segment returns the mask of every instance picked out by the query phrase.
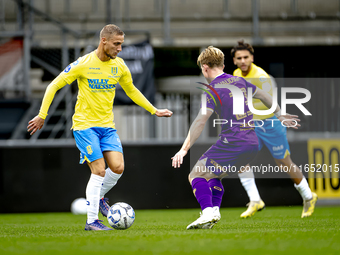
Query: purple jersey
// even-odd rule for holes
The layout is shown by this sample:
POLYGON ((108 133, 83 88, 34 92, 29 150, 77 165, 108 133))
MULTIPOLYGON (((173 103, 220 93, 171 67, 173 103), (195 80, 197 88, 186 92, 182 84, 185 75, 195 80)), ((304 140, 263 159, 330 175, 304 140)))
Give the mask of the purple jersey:
MULTIPOLYGON (((222 124, 220 138, 226 142, 230 142, 235 143, 239 141, 241 143, 246 141, 250 144, 257 143, 257 138, 253 127, 248 125, 248 121, 253 120, 253 115, 248 106, 248 97, 247 93, 248 87, 252 87, 253 96, 256 92, 257 87, 254 85, 248 82, 242 77, 237 77, 225 73, 215 78, 210 85, 215 89, 221 100, 221 102, 214 91, 210 90, 210 94, 206 92, 205 93, 207 97, 207 108, 216 112, 219 116, 220 121, 215 121, 215 124, 218 123, 222 124), (242 91, 244 99, 244 114, 233 115, 233 100, 234 98, 232 92, 227 88, 218 88, 219 85, 231 85, 236 87, 242 91)), ((250 125, 255 125, 251 122, 249 122, 250 125)))

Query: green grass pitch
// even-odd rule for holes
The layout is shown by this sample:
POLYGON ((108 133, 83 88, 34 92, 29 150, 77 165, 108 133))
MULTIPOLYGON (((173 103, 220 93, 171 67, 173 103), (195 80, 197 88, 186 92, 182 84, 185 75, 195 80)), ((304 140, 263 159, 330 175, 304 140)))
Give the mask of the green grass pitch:
POLYGON ((0 254, 74 254, 196 254, 295 254, 340 254, 340 207, 317 207, 314 215, 310 218, 300 219, 302 207, 269 207, 263 211, 259 212, 249 219, 240 219, 239 215, 245 208, 225 208, 221 210, 222 219, 212 230, 186 230, 186 226, 199 216, 199 209, 167 210, 137 210, 135 223, 130 229, 101 232, 95 231, 83 231, 86 216, 75 216, 70 213, 13 214, 0 214, 0 254))

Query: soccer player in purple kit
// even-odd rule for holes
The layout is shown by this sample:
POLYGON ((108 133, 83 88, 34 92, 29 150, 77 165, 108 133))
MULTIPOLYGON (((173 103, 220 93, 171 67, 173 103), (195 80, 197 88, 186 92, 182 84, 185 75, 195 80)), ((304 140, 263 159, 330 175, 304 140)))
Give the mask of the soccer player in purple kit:
MULTIPOLYGON (((253 126, 241 124, 252 120, 253 116, 248 107, 248 101, 247 88, 252 87, 253 97, 259 99, 269 108, 272 106, 272 99, 270 95, 242 78, 230 75, 223 72, 224 66, 224 55, 221 50, 210 45, 199 55, 197 63, 200 67, 204 76, 209 84, 212 91, 215 90, 221 99, 221 103, 215 107, 214 99, 211 93, 205 93, 207 100, 207 110, 205 115, 202 107, 196 118, 192 124, 188 134, 181 148, 172 159, 172 166, 175 168, 179 167, 183 162, 184 157, 200 135, 207 121, 214 111, 218 113, 220 119, 228 120, 228 123, 222 125, 219 140, 206 151, 199 159, 190 173, 189 178, 194 194, 202 210, 201 216, 195 221, 188 225, 186 229, 210 229, 220 220, 221 216, 219 211, 224 191, 221 181, 222 178, 229 176, 248 164, 256 155, 258 151, 258 140, 253 126), (223 87, 223 85, 230 85, 241 90, 244 98, 244 115, 233 115, 233 95, 230 89, 223 87), (230 171, 230 167, 238 170, 234 171, 230 171)), ((296 128, 299 126, 297 116, 291 115, 281 116, 280 109, 278 105, 273 113, 282 121, 285 120, 286 125, 296 128)))

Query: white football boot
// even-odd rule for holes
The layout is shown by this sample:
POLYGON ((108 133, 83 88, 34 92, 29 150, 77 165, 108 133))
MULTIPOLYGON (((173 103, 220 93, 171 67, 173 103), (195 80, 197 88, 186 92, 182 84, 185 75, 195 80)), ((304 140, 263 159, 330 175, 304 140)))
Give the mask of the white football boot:
POLYGON ((192 229, 210 229, 219 221, 221 217, 219 211, 210 207, 211 208, 206 208, 201 214, 200 212, 200 216, 198 219, 187 226, 187 230, 192 229))
POLYGON ((215 224, 221 219, 221 215, 219 209, 221 209, 217 206, 214 206, 213 209, 213 216, 215 220, 214 222, 210 223, 207 227, 208 229, 212 229, 215 224))

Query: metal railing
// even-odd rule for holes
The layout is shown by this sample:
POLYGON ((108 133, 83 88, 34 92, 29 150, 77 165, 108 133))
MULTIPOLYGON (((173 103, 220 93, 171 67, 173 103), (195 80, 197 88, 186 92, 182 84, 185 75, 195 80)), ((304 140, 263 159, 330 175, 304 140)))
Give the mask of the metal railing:
MULTIPOLYGON (((57 1, 53 0, 22 0, 35 5, 41 11, 49 15, 54 15, 63 19, 67 18, 80 19, 104 17, 106 21, 113 21, 117 23, 128 22, 129 19, 161 19, 164 14, 164 9, 168 9, 173 19, 184 18, 194 18, 197 20, 210 17, 219 18, 235 18, 248 17, 250 20, 253 13, 251 3, 254 0, 212 0, 208 1, 202 0, 140 0, 136 1, 124 0, 61 0, 57 1)), ((339 0, 326 0, 328 1, 317 0, 256 0, 260 18, 279 17, 284 18, 297 16, 302 17, 316 18, 321 17, 332 17, 337 16, 340 9, 340 5, 339 0)), ((14 0, 1 0, 0 5, 6 13, 6 16, 10 17, 17 16, 11 3, 14 0)))
MULTIPOLYGON (((25 52, 24 79, 27 83, 23 86, 26 90, 26 98, 31 101, 31 107, 22 118, 21 122, 15 129, 12 134, 11 139, 29 139, 31 143, 35 143, 36 140, 44 138, 47 139, 64 138, 68 139, 72 138, 71 123, 71 116, 72 116, 77 94, 76 89, 72 89, 72 86, 66 86, 57 93, 49 109, 49 114, 46 119, 44 128, 31 137, 26 133, 26 123, 38 113, 41 99, 32 99, 28 75, 30 68, 30 61, 45 69, 55 77, 71 62, 77 59, 80 55, 80 40, 88 40, 88 45, 93 44, 93 38, 98 36, 98 31, 89 30, 91 31, 80 32, 70 29, 58 20, 36 8, 32 5, 36 1, 30 0, 26 2, 19 0, 14 0, 17 4, 17 9, 21 13, 17 15, 17 21, 19 30, 14 33, 10 32, 0 32, 0 38, 6 36, 11 37, 17 35, 21 35, 25 36, 24 51, 25 52), (37 54, 33 55, 30 54, 31 49, 31 45, 34 45, 34 51, 39 53, 40 46, 37 38, 38 32, 30 30, 34 27, 33 21, 39 19, 43 19, 46 23, 53 24, 59 32, 59 38, 61 49, 61 59, 59 60, 57 55, 51 62, 51 56, 45 56, 37 54), (72 52, 69 42, 70 38, 75 41, 72 52), (27 23, 25 17, 29 17, 27 23)), ((125 33, 132 34, 142 34, 148 40, 150 36, 147 31, 140 30, 138 31, 130 30, 125 33)))
MULTIPOLYGON (((20 28, 24 25, 24 19, 20 14, 21 8, 27 4, 34 5, 35 12, 47 17, 51 22, 51 15, 59 17, 52 22, 62 24, 59 20, 75 24, 82 30, 88 30, 92 23, 114 23, 125 29, 139 29, 142 21, 147 30, 158 35, 162 34, 165 45, 172 45, 174 36, 189 35, 199 35, 212 32, 221 33, 245 33, 252 37, 255 44, 265 43, 260 39, 265 35, 283 33, 295 33, 317 32, 321 31, 330 33, 339 32, 340 0, 327 0, 327 2, 320 0, 231 0, 141 0, 136 1, 122 0, 63 0, 59 1, 43 0, 1 0, 0 4, 4 6, 5 12, 0 12, 1 27, 5 29, 7 20, 17 19, 20 28), (270 20, 283 21, 311 21, 320 19, 335 22, 321 28, 317 25, 301 26, 294 26, 278 24, 274 27, 266 25, 261 27, 262 21, 270 20), (231 27, 227 24, 233 21, 246 21, 249 23, 231 27), (197 26, 191 25, 187 27, 177 25, 186 21, 200 24, 197 26), (205 22, 214 21, 221 23, 215 26, 202 26, 205 22), (20 3, 16 13, 10 4, 13 1, 20 3)), ((75 36, 77 32, 64 28, 75 36)), ((28 23, 33 24, 33 17, 28 23)))
MULTIPOLYGON (((26 52, 25 57, 24 73, 26 74, 26 95, 27 99, 31 100, 31 92, 29 82, 28 73, 30 69, 30 60, 46 69, 55 76, 59 74, 61 70, 67 66, 70 61, 69 52, 69 48, 67 40, 67 36, 73 36, 76 40, 80 40, 80 33, 69 28, 59 21, 47 14, 39 10, 32 5, 35 1, 31 0, 25 2, 21 0, 16 0, 18 12, 17 20, 19 31, 24 31, 25 39, 27 42, 24 46, 26 52), (35 36, 33 29, 34 18, 39 18, 44 20, 44 21, 54 25, 60 30, 62 45, 61 66, 52 66, 43 59, 36 57, 37 56, 31 58, 31 45, 34 44, 35 36), (27 23, 25 17, 29 17, 27 23)), ((64 120, 69 125, 71 120, 70 119, 73 112, 73 108, 74 98, 70 92, 70 86, 66 86, 57 94, 50 108, 48 116, 45 121, 46 125, 45 130, 51 130, 49 137, 55 137, 61 128, 65 131, 65 138, 71 138, 72 136, 70 129, 65 129, 64 120), (60 115, 60 119, 57 124, 52 129, 50 122, 51 118, 56 115, 60 115), (57 110, 62 101, 66 101, 65 111, 60 114, 57 110)), ((12 134, 11 139, 27 138, 25 125, 38 111, 38 103, 36 102, 41 100, 32 100, 32 104, 30 108, 23 117, 20 124, 16 128, 12 134)), ((74 50, 75 53, 73 61, 80 56, 79 44, 76 42, 74 50)), ((33 141, 39 138, 41 131, 39 131, 37 135, 32 137, 31 140, 33 141)), ((0 36, 4 36, 1 32, 0 36)))

